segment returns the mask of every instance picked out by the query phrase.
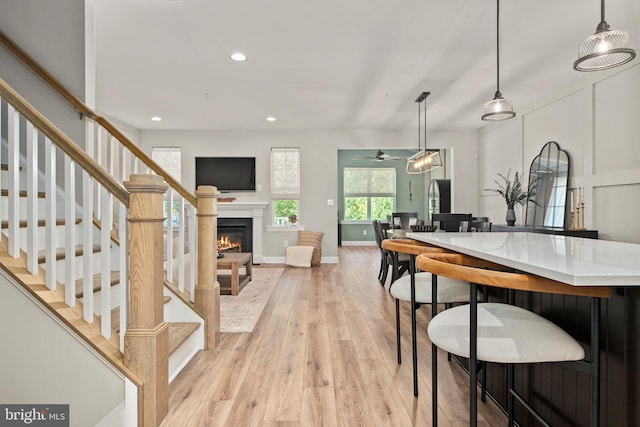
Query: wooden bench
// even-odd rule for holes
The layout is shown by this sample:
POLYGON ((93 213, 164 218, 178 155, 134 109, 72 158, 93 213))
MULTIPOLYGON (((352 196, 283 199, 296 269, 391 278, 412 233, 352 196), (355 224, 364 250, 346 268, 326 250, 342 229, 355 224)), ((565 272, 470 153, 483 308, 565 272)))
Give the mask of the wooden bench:
POLYGON ((240 253, 226 252, 223 257, 217 259, 217 264, 218 274, 217 278, 220 285, 220 293, 227 295, 238 295, 239 291, 249 282, 252 280, 252 253, 240 253), (220 270, 231 270, 231 274, 220 274, 220 270), (241 266, 245 268, 245 274, 241 275, 240 270, 241 266))

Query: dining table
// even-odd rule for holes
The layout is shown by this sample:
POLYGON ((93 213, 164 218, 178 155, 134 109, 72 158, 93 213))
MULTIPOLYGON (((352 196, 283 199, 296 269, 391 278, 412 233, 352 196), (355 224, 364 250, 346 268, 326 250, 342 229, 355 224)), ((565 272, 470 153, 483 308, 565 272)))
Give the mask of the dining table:
MULTIPOLYGON (((589 363, 589 369, 591 377, 591 426, 599 426, 600 390, 600 308, 601 298, 610 295, 611 289, 617 287, 640 287, 640 244, 545 234, 521 232, 500 232, 480 233, 466 232, 454 233, 432 232, 428 233, 416 232, 407 232, 406 237, 454 252, 491 262, 518 271, 557 281, 557 289, 536 290, 541 292, 567 293, 588 296, 591 301, 591 339, 589 363)), ((477 359, 474 348, 477 331, 470 330, 470 414, 471 426, 477 423, 477 408, 475 403, 477 396, 475 371, 477 359)))

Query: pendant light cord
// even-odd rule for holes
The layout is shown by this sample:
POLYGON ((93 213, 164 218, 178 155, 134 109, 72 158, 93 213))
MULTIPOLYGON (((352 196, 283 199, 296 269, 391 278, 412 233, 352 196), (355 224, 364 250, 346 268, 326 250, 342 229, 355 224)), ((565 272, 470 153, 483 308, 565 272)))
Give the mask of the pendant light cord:
POLYGON ((497 51, 497 56, 496 54, 497 62, 497 76, 496 95, 501 96, 499 87, 500 81, 500 48, 499 31, 500 19, 499 21, 500 13, 500 0, 497 0, 497 10, 496 31, 496 35, 497 43, 496 41, 497 51))
POLYGON ((601 22, 605 22, 605 0, 601 0, 601 22))
MULTIPOLYGON (((421 116, 421 110, 419 101, 418 103, 419 122, 418 135, 419 139, 418 137, 419 144, 418 151, 420 151, 420 150, 421 144, 420 146, 421 138, 421 124, 420 120, 421 116)), ((426 145, 426 140, 425 143, 426 145)))
POLYGON ((424 150, 426 154, 427 151, 427 125, 426 106, 426 99, 425 97, 424 104, 425 113, 424 116, 424 134, 425 146, 424 150))

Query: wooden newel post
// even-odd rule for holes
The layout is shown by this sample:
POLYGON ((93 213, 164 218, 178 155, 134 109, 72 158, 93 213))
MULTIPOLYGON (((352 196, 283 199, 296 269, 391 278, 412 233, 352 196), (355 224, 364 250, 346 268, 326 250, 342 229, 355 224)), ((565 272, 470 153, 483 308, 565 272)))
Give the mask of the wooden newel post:
POLYGON ((217 265, 216 261, 217 251, 217 202, 216 198, 218 194, 216 187, 210 186, 199 186, 195 193, 198 201, 197 211, 198 225, 198 239, 197 282, 195 292, 195 308, 205 317, 205 349, 214 349, 218 345, 220 337, 220 286, 217 280, 217 265))
POLYGON ((164 218, 163 205, 163 196, 167 188, 162 178, 154 175, 133 174, 124 184, 130 194, 129 215, 130 280, 129 287, 128 326, 125 336, 124 347, 124 364, 143 380, 142 414, 138 413, 140 426, 153 427, 160 425, 168 411, 168 325, 163 319, 163 284, 164 280, 163 255, 163 222, 164 218))

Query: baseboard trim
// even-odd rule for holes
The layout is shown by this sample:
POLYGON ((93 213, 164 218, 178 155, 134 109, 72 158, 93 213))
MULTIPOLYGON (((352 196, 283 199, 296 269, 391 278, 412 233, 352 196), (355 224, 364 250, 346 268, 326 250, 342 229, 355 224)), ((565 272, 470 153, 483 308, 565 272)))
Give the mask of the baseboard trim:
POLYGON ((375 240, 373 241, 344 241, 342 242, 342 246, 374 246, 377 244, 375 240))
MULTIPOLYGON (((283 257, 264 257, 263 259, 263 263, 268 264, 284 264, 287 258, 283 257)), ((331 264, 329 263, 335 264, 339 263, 339 258, 337 257, 321 257, 321 264, 326 264, 324 263, 331 264)))

